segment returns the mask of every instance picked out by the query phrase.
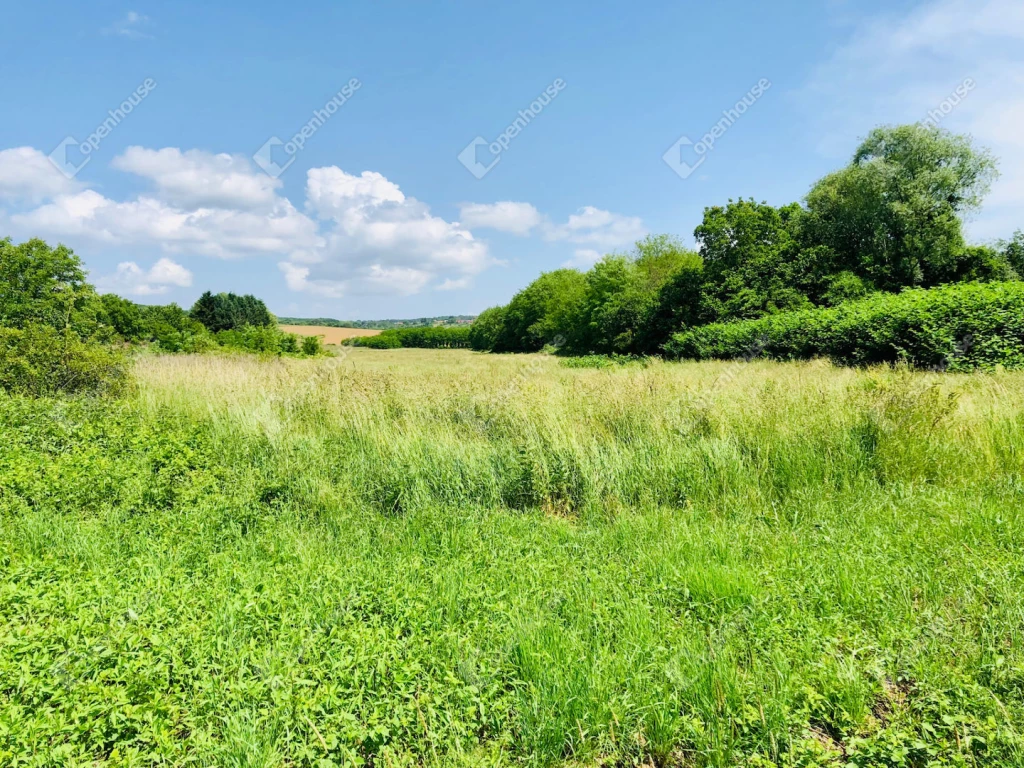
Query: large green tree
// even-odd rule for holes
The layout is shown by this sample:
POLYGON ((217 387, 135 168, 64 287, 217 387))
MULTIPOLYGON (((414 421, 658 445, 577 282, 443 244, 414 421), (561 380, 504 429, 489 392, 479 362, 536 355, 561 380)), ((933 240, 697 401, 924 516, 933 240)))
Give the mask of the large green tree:
POLYGON ((571 269, 559 269, 542 275, 514 296, 504 311, 502 331, 496 347, 497 351, 520 352, 540 351, 546 344, 559 343, 568 332, 574 315, 578 310, 586 289, 586 278, 578 271, 571 269))
POLYGON ((263 301, 251 295, 240 296, 232 293, 221 293, 214 295, 208 291, 199 298, 190 311, 191 316, 212 332, 237 329, 247 326, 264 327, 273 325, 275 320, 263 301))
POLYGON ((810 305, 808 293, 816 279, 814 274, 823 255, 819 253, 812 263, 800 258, 799 228, 803 211, 797 203, 780 208, 749 200, 741 199, 705 209, 703 220, 694 233, 703 259, 704 279, 699 319, 705 322, 734 319, 751 319, 778 311, 800 309, 810 305))
POLYGON ((956 135, 934 127, 909 125, 874 129, 858 148, 849 166, 820 180, 807 195, 807 215, 803 224, 807 244, 827 247, 835 256, 835 271, 852 273, 878 289, 893 291, 909 286, 928 286, 956 280, 977 266, 976 256, 967 252, 962 231, 962 216, 977 208, 997 174, 994 158, 986 151, 974 147, 969 137, 956 135))
POLYGON ((20 328, 30 323, 37 323, 56 328, 72 328, 80 333, 91 333, 96 327, 95 319, 100 306, 95 291, 86 281, 86 276, 80 259, 72 250, 62 245, 51 247, 41 240, 35 239, 16 245, 9 238, 0 240, 0 327, 20 328))

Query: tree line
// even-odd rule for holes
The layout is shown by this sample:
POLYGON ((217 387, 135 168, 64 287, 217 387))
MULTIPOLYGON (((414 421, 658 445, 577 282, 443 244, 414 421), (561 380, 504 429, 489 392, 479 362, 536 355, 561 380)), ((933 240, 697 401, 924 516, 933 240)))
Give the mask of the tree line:
POLYGON ((959 283, 1017 280, 1024 272, 1024 235, 1019 230, 1010 240, 990 245, 968 245, 963 230, 964 217, 979 207, 997 174, 996 161, 988 151, 975 147, 969 137, 918 124, 874 129, 860 145, 848 165, 816 182, 802 202, 776 207, 750 199, 731 200, 725 205, 708 207, 694 233, 697 249, 685 248, 678 238, 660 234, 640 240, 630 253, 606 255, 585 273, 567 268, 544 273, 505 304, 482 312, 468 334, 473 349, 497 352, 534 352, 550 344, 569 354, 661 355, 674 334, 712 324, 754 320, 780 313, 836 306, 873 295, 959 283))

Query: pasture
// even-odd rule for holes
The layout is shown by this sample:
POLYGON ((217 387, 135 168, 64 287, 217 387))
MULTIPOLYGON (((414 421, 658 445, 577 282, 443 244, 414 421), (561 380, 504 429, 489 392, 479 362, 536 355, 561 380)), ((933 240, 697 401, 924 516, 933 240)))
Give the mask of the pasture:
POLYGON ((965 375, 835 368, 826 363, 650 362, 574 369, 547 355, 497 356, 460 351, 353 349, 336 358, 298 359, 219 355, 142 356, 136 359, 137 388, 120 400, 0 398, 0 764, 7 766, 477 766, 481 765, 836 766, 1024 765, 1024 484, 1024 373, 965 375))

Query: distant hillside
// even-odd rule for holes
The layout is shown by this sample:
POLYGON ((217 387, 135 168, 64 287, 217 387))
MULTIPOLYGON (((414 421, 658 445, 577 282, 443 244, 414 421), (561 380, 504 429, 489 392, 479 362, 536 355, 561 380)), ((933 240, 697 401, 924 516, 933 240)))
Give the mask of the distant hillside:
POLYGON ((369 321, 357 321, 339 320, 328 318, 304 318, 278 317, 280 325, 303 326, 316 326, 384 330, 399 328, 428 327, 453 327, 469 325, 474 320, 476 316, 459 315, 409 319, 389 319, 369 321))

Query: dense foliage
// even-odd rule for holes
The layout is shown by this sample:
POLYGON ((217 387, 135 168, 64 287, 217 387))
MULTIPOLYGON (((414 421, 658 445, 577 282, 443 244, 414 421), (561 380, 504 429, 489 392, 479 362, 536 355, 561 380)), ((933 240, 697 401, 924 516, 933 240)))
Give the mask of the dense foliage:
POLYGON ((79 258, 64 246, 52 248, 37 238, 15 246, 9 239, 0 240, 0 390, 38 395, 66 392, 118 392, 128 384, 127 361, 123 352, 112 344, 116 339, 109 326, 102 303, 87 281, 79 258))
POLYGON ((466 327, 437 327, 391 329, 374 336, 364 336, 345 339, 343 345, 365 347, 375 349, 419 348, 470 348, 470 329, 466 327))
POLYGON ((570 354, 660 355, 674 333, 715 323, 750 320, 821 307, 832 307, 873 294, 967 282, 1016 280, 1024 264, 1024 234, 996 247, 966 245, 963 234, 963 216, 976 209, 995 176, 995 162, 987 152, 973 148, 969 139, 934 128, 914 125, 875 129, 858 148, 850 165, 816 183, 803 202, 779 207, 742 199, 707 208, 694 234, 699 252, 688 252, 677 240, 664 236, 645 238, 630 254, 606 256, 583 275, 569 269, 546 273, 514 296, 508 306, 489 309, 478 317, 469 336, 474 350, 527 353, 551 344, 570 354))
POLYGON ((238 296, 232 293, 220 293, 215 295, 207 290, 196 302, 190 311, 190 316, 212 332, 228 331, 246 327, 267 327, 275 325, 277 321, 267 308, 263 301, 251 295, 238 296))
POLYGON ((130 383, 128 362, 123 351, 114 346, 83 337, 70 328, 58 329, 46 324, 30 322, 17 329, 0 327, 0 390, 34 396, 85 393, 120 394, 130 383))
POLYGON ((917 367, 956 371, 1003 366, 1007 368, 1024 368, 1024 282, 958 284, 932 289, 911 289, 899 294, 879 293, 862 300, 845 303, 837 307, 776 314, 755 320, 706 325, 676 334, 665 348, 670 355, 688 359, 752 358, 762 354, 779 359, 829 358, 838 363, 855 365, 905 362, 917 367))

